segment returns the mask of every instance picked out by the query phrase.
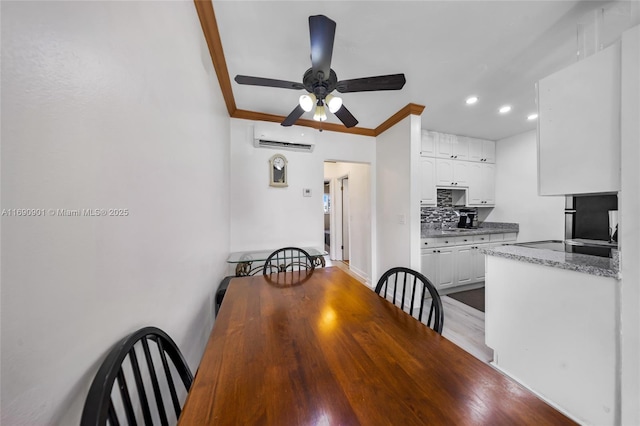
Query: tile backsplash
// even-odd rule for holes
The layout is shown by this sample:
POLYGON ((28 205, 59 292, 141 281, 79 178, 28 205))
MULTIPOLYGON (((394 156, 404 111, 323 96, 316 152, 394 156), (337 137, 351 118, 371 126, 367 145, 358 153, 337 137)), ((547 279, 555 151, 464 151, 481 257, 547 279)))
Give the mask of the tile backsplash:
MULTIPOLYGON (((451 227, 456 226, 459 220, 459 216, 454 212, 460 208, 453 206, 453 194, 451 189, 437 189, 437 207, 421 207, 421 223, 433 228, 438 229, 442 227, 451 227)), ((477 215, 477 209, 471 208, 476 211, 477 215)), ((468 207, 464 209, 470 210, 468 207)))

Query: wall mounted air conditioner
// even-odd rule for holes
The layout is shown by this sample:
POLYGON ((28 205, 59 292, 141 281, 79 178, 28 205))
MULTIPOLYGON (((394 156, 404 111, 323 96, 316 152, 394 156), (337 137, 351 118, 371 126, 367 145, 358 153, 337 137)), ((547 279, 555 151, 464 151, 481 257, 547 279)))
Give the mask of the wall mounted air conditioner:
POLYGON ((289 150, 301 152, 312 152, 314 148, 315 136, 313 130, 307 129, 302 130, 298 127, 284 127, 274 123, 256 123, 254 126, 254 147, 261 148, 267 148, 283 150, 289 150))

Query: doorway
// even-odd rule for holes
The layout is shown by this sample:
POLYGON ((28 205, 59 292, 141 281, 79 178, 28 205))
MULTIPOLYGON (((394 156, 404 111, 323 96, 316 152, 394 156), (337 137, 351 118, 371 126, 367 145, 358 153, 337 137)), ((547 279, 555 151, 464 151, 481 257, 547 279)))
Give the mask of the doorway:
POLYGON ((344 266, 352 273, 356 275, 364 282, 370 282, 373 255, 372 250, 372 237, 373 187, 370 164, 366 163, 343 162, 337 161, 325 161, 324 168, 325 200, 325 222, 327 218, 326 213, 329 209, 329 217, 329 261, 335 261, 335 266, 344 266), (327 196, 327 182, 329 183, 327 196))

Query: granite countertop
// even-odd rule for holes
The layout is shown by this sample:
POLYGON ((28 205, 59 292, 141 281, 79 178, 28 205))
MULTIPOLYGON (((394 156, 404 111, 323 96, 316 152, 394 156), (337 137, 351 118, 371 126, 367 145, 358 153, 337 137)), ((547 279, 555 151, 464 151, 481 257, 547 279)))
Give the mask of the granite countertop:
POLYGON ((594 275, 619 279, 619 254, 617 250, 613 250, 613 258, 609 258, 575 253, 568 253, 546 249, 508 245, 504 245, 499 247, 489 248, 481 248, 480 252, 486 255, 494 256, 536 264, 570 270, 594 275))
POLYGON ((427 226, 421 226, 421 238, 433 238, 459 236, 467 236, 491 234, 518 232, 520 226, 516 223, 484 222, 477 228, 467 228, 438 229, 427 226))

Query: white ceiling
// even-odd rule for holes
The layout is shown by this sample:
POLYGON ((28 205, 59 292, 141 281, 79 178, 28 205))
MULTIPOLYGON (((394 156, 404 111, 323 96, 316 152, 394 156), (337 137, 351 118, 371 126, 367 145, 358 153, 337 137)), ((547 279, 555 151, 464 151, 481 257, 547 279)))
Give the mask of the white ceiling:
MULTIPOLYGON (((398 73, 405 73, 407 83, 401 91, 362 92, 341 94, 345 105, 359 121, 358 127, 374 128, 409 103, 425 105, 421 127, 431 130, 496 140, 536 128, 535 122, 527 121, 527 116, 536 111, 535 82, 575 62, 577 48, 576 35, 579 22, 591 24, 594 9, 605 7, 605 44, 617 38, 623 25, 628 27, 630 2, 568 1, 477 1, 213 1, 214 8, 230 77, 239 74, 301 82, 303 74, 310 66, 308 16, 320 14, 326 15, 337 23, 332 66, 339 80, 398 73), (464 103, 466 96, 479 95, 480 101, 471 108, 464 103), (510 104, 513 108, 508 115, 498 115, 497 110, 502 104, 510 104)), ((304 91, 241 85, 232 81, 233 93, 238 109, 287 116, 296 105, 299 97, 304 91)), ((341 123, 331 113, 329 122, 341 123)), ((311 112, 301 117, 311 119, 311 112)))

